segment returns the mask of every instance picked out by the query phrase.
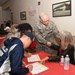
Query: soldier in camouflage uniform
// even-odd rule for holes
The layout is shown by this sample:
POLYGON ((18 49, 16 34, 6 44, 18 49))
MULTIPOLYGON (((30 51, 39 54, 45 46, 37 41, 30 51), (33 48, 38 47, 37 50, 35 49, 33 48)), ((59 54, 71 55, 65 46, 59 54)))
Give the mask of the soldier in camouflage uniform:
POLYGON ((51 43, 54 42, 54 36, 57 38, 59 38, 59 32, 55 24, 53 23, 55 22, 50 21, 48 15, 45 13, 41 13, 39 17, 40 18, 40 22, 39 23, 35 23, 34 32, 36 40, 37 45, 36 50, 36 51, 43 50, 48 53, 51 53, 53 51, 47 46, 50 46, 51 43))

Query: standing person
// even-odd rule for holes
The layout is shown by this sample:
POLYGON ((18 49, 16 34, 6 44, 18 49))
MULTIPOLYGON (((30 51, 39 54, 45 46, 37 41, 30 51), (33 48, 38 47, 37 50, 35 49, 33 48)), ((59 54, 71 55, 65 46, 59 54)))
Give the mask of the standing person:
POLYGON ((57 38, 59 38, 59 32, 55 24, 53 24, 55 23, 51 21, 46 13, 42 12, 39 16, 40 22, 35 24, 34 31, 35 36, 37 45, 36 50, 44 50, 46 52, 50 53, 53 51, 48 47, 52 41, 53 43, 54 41, 54 36, 57 38))
POLYGON ((50 48, 54 49, 58 51, 58 56, 50 56, 44 58, 44 60, 43 58, 41 62, 43 63, 44 62, 47 60, 52 61, 56 61, 54 62, 59 61, 60 61, 61 56, 62 56, 66 57, 64 56, 69 55, 70 61, 70 63, 75 65, 74 58, 74 47, 72 43, 73 42, 73 38, 70 32, 64 31, 63 30, 60 34, 61 44, 61 46, 58 46, 52 43, 51 42, 50 48))
MULTIPOLYGON (((34 38, 33 34, 29 32, 25 32, 24 34, 26 35, 23 35, 20 39, 15 37, 9 39, 8 37, 8 39, 4 41, 4 45, 7 49, 8 47, 8 51, 14 44, 18 44, 17 45, 9 54, 9 57, 11 70, 10 71, 10 75, 24 75, 30 71, 32 70, 32 65, 30 65, 26 68, 22 68, 22 60, 24 53, 24 49, 28 48, 32 42, 33 38, 34 38)), ((6 53, 5 58, 2 58, 2 62, 3 60, 3 59, 7 58, 7 54, 6 53)), ((0 59, 0 65, 2 63, 0 59)), ((6 61, 7 63, 9 62, 7 61, 6 61)))
POLYGON ((9 19, 6 24, 6 27, 11 27, 11 21, 9 19))

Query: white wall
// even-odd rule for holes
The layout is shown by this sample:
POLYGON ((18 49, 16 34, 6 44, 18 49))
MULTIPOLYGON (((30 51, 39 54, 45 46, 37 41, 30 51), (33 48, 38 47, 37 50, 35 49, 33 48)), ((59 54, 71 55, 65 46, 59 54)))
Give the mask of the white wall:
POLYGON ((36 21, 38 16, 37 13, 38 14, 37 1, 38 0, 12 0, 11 4, 12 3, 11 11, 12 9, 13 17, 13 22, 16 23, 20 23, 27 22, 31 24, 33 26, 35 21, 36 21), (26 20, 20 20, 20 12, 23 12, 21 11, 26 11, 26 20), (29 16, 29 11, 33 12, 35 9, 36 13, 35 15, 34 13, 34 16, 29 16))
POLYGON ((8 22, 6 21, 11 20, 11 11, 7 10, 3 10, 3 14, 2 12, 3 17, 3 21, 4 21, 8 22))
POLYGON ((9 20, 11 20, 11 11, 9 10, 11 7, 11 1, 9 0, 9 1, 5 3, 2 7, 1 12, 2 10, 2 15, 1 13, 2 18, 1 19, 3 24, 7 24, 5 23, 9 20))
POLYGON ((8 8, 11 7, 11 0, 10 0, 6 2, 2 7, 3 11, 4 10, 8 8))
POLYGON ((0 25, 3 23, 2 18, 2 7, 0 7, 0 25))
MULTIPOLYGON (((71 0, 71 3, 72 5, 71 5, 71 16, 65 16, 65 17, 56 17, 56 18, 52 17, 52 15, 50 15, 51 18, 56 24, 61 32, 61 30, 67 30, 67 31, 70 31, 73 35, 75 35, 75 22, 74 21, 75 21, 75 14, 74 13, 75 13, 75 4, 74 4, 75 3, 75 0, 71 0)), ((67 1, 67 0, 61 0, 61 1, 60 0, 52 0, 50 1, 51 4, 58 3, 58 2, 67 1)), ((52 7, 51 10, 52 10, 52 7)), ((52 12, 52 11, 51 11, 52 12)), ((52 13, 51 14, 52 14, 52 13)))
POLYGON ((11 9, 13 13, 13 22, 16 23, 20 23, 27 22, 34 26, 34 22, 38 20, 38 16, 40 12, 44 11, 45 12, 49 14, 47 15, 49 15, 51 20, 53 20, 56 24, 59 30, 61 31, 62 30, 66 30, 70 31, 73 35, 75 35, 74 31, 75 33, 74 19, 75 21, 75 13, 74 15, 75 11, 75 7, 74 9, 75 5, 74 2, 75 4, 75 0, 71 0, 72 4, 71 2, 72 6, 72 12, 71 10, 72 14, 71 16, 59 17, 52 17, 52 4, 57 3, 64 1, 68 1, 66 0, 16 0, 12 0, 11 4, 12 2, 11 6, 12 4, 11 9), (20 12, 23 12, 21 11, 26 11, 27 20, 20 20, 20 12), (39 6, 38 3, 40 1, 41 3, 39 6), (32 12, 30 15, 29 12, 32 12), (35 13, 33 12, 35 9, 35 13))

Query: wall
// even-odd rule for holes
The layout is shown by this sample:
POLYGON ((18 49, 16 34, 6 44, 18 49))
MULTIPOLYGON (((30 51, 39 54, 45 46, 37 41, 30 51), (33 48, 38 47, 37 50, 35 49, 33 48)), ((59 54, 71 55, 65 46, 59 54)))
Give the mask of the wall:
POLYGON ((5 10, 10 7, 11 7, 11 0, 8 0, 2 7, 3 10, 5 10))
POLYGON ((8 22, 6 21, 11 20, 11 11, 7 10, 3 10, 3 22, 8 22))
MULTIPOLYGON (((52 15, 50 15, 51 16, 51 18, 56 24, 58 26, 59 30, 67 30, 67 31, 70 31, 75 36, 75 29, 74 28, 75 28, 75 22, 74 21, 75 21, 75 14, 74 14, 75 13, 75 8, 74 7, 75 7, 75 4, 74 3, 75 3, 75 0, 71 0, 71 3, 72 5, 71 5, 71 13, 72 15, 71 16, 65 16, 65 17, 56 17, 56 18, 53 18, 52 15)), ((60 1, 60 0, 51 0, 51 4, 58 3, 58 2, 62 2, 63 0, 60 1)), ((67 1, 67 0, 64 0, 64 1, 67 1)), ((51 10, 53 10, 51 9, 51 10)), ((52 12, 52 11, 51 12, 52 12)))
POLYGON ((0 25, 3 23, 2 18, 2 7, 0 7, 0 25))
POLYGON ((37 8, 37 0, 12 0, 11 4, 12 3, 12 7, 11 7, 11 10, 13 14, 13 21, 14 23, 24 23, 24 22, 27 22, 30 23, 33 26, 35 21, 37 20, 37 17, 38 17, 38 8, 37 8), (20 12, 26 11, 26 20, 20 20, 20 12), (31 14, 29 15, 29 11, 31 14), (18 2, 18 3, 17 2, 18 2), (31 15, 31 16, 30 16, 31 15))
POLYGON ((7 24, 5 23, 9 20, 11 20, 11 10, 10 12, 11 5, 11 1, 10 0, 6 2, 2 7, 2 18, 3 24, 7 24))
POLYGON ((75 7, 74 9, 75 5, 74 2, 75 4, 75 0, 71 0, 72 4, 71 2, 72 6, 72 12, 71 10, 72 14, 71 16, 59 17, 52 17, 52 4, 64 1, 68 1, 66 0, 16 0, 12 0, 11 4, 12 2, 11 6, 12 4, 11 9, 13 13, 13 19, 14 23, 19 23, 28 22, 33 26, 34 26, 34 22, 37 21, 38 21, 38 16, 40 12, 45 11, 47 14, 48 12, 48 16, 49 15, 51 20, 53 20, 56 24, 59 30, 61 31, 62 30, 66 30, 70 31, 73 35, 75 35, 74 31, 75 32, 74 20, 75 22, 75 13, 74 15, 75 11, 75 7), (24 22, 24 20, 20 20, 20 12, 23 12, 21 11, 26 11, 26 14, 27 18, 24 22), (39 6, 38 3, 40 1, 41 3, 39 6), (30 15, 29 13, 30 11, 30 15))

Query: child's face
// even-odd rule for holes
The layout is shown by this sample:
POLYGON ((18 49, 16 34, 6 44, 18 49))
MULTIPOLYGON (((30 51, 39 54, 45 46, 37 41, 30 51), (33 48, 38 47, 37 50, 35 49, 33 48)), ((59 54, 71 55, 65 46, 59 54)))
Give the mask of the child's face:
POLYGON ((32 54, 29 52, 24 51, 24 56, 26 57, 30 57, 32 54))
POLYGON ((31 32, 31 30, 28 30, 28 32, 31 32))
POLYGON ((32 41, 28 36, 25 40, 24 47, 25 50, 27 48, 31 45, 32 41))

